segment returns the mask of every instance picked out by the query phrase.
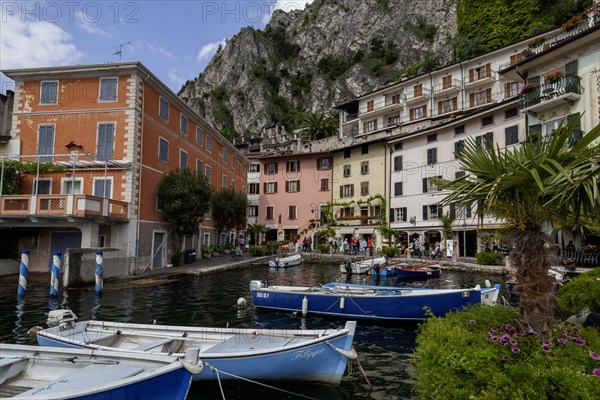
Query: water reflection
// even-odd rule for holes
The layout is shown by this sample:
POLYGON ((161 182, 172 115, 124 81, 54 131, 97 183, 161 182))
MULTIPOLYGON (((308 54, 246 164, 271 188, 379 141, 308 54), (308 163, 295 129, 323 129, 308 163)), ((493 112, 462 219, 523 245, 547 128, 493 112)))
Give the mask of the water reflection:
MULTIPOLYGON (((503 283, 503 277, 444 271, 441 278, 409 282, 400 282, 394 279, 340 274, 338 265, 304 265, 287 269, 273 269, 258 267, 199 276, 182 276, 143 286, 139 281, 117 286, 106 282, 102 296, 97 298, 93 288, 63 291, 51 303, 46 284, 30 284, 24 301, 19 304, 15 296, 16 284, 0 284, 0 342, 35 344, 35 339, 27 336, 27 330, 36 325, 44 325, 48 311, 59 306, 69 308, 81 319, 110 320, 130 324, 155 322, 161 324, 207 326, 252 327, 291 329, 309 329, 343 326, 346 321, 309 315, 305 317, 291 313, 257 311, 253 308, 248 286, 251 279, 259 279, 277 285, 294 285, 313 286, 335 281, 394 286, 459 288, 482 284, 485 279, 503 283), (236 301, 241 297, 248 299, 248 308, 239 310, 236 301)), ((358 321, 355 345, 365 377, 355 361, 350 372, 344 377, 339 387, 301 384, 273 384, 281 389, 310 398, 327 399, 389 399, 412 399, 411 388, 410 360, 415 346, 417 323, 375 324, 371 321, 358 321)), ((299 398, 288 393, 250 383, 235 381, 222 384, 226 399, 272 399, 299 398)), ((193 386, 189 399, 221 399, 221 389, 217 381, 193 386)))

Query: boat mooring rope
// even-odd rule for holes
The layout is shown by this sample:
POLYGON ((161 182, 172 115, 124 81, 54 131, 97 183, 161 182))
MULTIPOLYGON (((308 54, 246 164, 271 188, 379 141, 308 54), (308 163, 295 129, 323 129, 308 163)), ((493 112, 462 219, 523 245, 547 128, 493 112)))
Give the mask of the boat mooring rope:
POLYGON ((224 374, 244 381, 262 386, 285 393, 291 395, 311 400, 319 400, 302 394, 296 393, 279 388, 246 378, 230 373, 220 370, 206 362, 205 365, 216 373, 220 388, 223 400, 225 400, 225 397, 219 373, 223 373, 224 374))

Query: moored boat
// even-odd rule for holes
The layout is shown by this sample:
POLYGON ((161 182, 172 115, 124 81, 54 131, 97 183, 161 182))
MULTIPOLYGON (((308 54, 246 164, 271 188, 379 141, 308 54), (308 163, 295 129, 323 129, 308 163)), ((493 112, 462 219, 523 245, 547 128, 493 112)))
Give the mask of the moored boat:
POLYGON ((237 379, 309 381, 338 384, 342 377, 348 360, 357 357, 352 347, 356 325, 356 321, 348 321, 343 329, 293 330, 218 328, 138 324, 100 321, 71 321, 37 332, 38 344, 49 346, 79 347, 131 353, 142 353, 146 352, 179 355, 191 348, 200 348, 200 357, 207 367, 192 378, 196 381, 237 379))
POLYGON ((368 258, 353 262, 349 261, 340 264, 340 272, 348 274, 367 274, 370 269, 377 266, 383 266, 386 262, 386 257, 376 257, 374 258, 368 258))
POLYGON ((289 267, 296 266, 301 264, 302 260, 301 254, 296 254, 292 255, 280 257, 277 257, 272 260, 268 261, 269 267, 276 268, 284 268, 289 267))
POLYGON ((427 264, 411 266, 407 264, 398 264, 393 267, 393 274, 397 277, 403 279, 417 279, 436 278, 441 275, 441 263, 431 263, 427 264))
POLYGON ((0 344, 0 398, 35 399, 84 399, 88 400, 117 399, 165 399, 182 400, 186 398, 192 379, 192 372, 202 370, 196 359, 181 360, 174 356, 146 354, 125 354, 117 352, 107 352, 84 349, 70 349, 10 344, 0 344))
POLYGON ((263 281, 251 281, 250 289, 255 307, 274 310, 298 312, 353 319, 361 319, 390 321, 411 320, 422 320, 429 315, 442 316, 449 312, 470 304, 495 304, 499 294, 500 284, 482 289, 479 285, 466 289, 436 289, 362 285, 339 283, 330 283, 315 287, 289 286, 267 286, 263 281))

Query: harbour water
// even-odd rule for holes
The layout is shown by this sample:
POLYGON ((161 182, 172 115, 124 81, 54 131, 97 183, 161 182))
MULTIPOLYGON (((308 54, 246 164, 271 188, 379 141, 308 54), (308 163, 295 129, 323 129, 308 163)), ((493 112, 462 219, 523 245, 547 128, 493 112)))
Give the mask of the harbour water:
MULTIPOLYGON (((49 298, 49 285, 30 285, 23 303, 17 303, 17 285, 5 283, 0 285, 0 342, 34 344, 36 339, 26 335, 31 326, 44 325, 48 310, 63 307, 72 309, 80 319, 108 320, 131 323, 150 323, 199 326, 255 327, 289 329, 334 327, 343 326, 344 321, 308 315, 303 317, 289 313, 257 311, 253 308, 248 286, 251 279, 267 280, 270 284, 314 286, 337 280, 355 283, 456 288, 483 285, 485 278, 495 283, 504 283, 504 276, 444 271, 441 278, 410 282, 400 282, 392 278, 376 280, 364 275, 348 277, 340 273, 338 265, 306 264, 286 269, 270 269, 264 266, 197 276, 193 275, 182 275, 160 281, 134 280, 126 284, 111 285, 107 282, 103 295, 97 298, 93 288, 62 291, 56 299, 49 298), (238 311, 237 300, 241 297, 248 299, 248 307, 238 311)), ((298 399, 302 398, 325 399, 413 399, 410 366, 418 323, 375 324, 371 322, 358 322, 354 348, 358 351, 360 367, 355 360, 338 386, 271 382, 266 386, 240 380, 224 383, 212 382, 193 385, 189 399, 298 399)), ((507 295, 503 286, 503 296, 507 295)))

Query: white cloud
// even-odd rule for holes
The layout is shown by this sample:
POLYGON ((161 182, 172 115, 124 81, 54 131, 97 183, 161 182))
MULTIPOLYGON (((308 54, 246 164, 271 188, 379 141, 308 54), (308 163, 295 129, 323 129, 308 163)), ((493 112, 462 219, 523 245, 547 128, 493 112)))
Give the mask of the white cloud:
POLYGON ((217 50, 219 46, 225 47, 226 43, 226 39, 225 38, 220 41, 207 44, 203 45, 199 51, 197 55, 196 60, 200 63, 206 60, 214 54, 217 50))
POLYGON ((0 69, 32 68, 48 66, 71 65, 80 63, 84 55, 72 42, 72 36, 58 26, 44 21, 37 22, 28 20, 23 21, 17 16, 5 16, 1 23, 0 48, 0 69))
POLYGON ((166 49, 160 46, 155 46, 149 43, 146 44, 146 45, 148 49, 155 53, 159 54, 171 60, 177 60, 177 56, 176 56, 172 53, 166 49))
POLYGON ((112 35, 104 29, 100 28, 98 22, 89 19, 84 17, 83 13, 81 11, 75 14, 77 25, 81 30, 89 34, 97 36, 108 37, 112 37, 112 35))
POLYGON ((176 70, 177 69, 171 69, 169 72, 168 76, 169 86, 176 92, 180 89, 183 84, 187 80, 181 72, 176 70))

